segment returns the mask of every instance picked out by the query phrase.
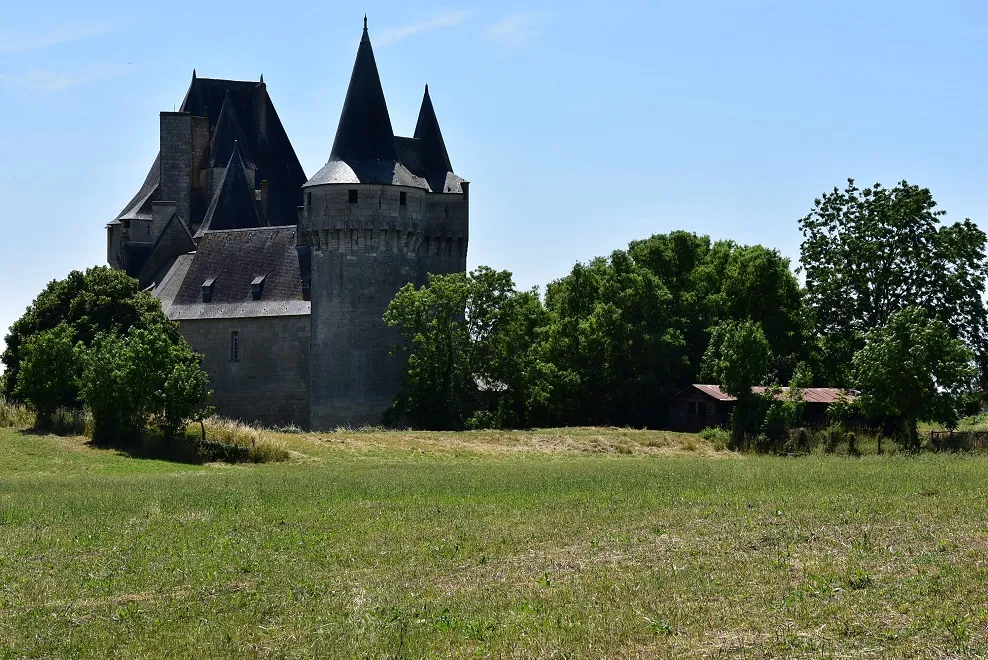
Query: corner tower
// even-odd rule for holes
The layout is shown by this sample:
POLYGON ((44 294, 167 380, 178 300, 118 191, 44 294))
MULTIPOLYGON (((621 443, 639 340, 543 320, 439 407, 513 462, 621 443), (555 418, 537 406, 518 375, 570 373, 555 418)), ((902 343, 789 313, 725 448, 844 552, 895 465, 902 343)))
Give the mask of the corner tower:
POLYGON ((299 220, 299 239, 308 249, 311 259, 311 315, 310 426, 316 429, 345 424, 378 423, 400 389, 404 363, 388 354, 399 337, 381 320, 396 291, 409 282, 421 287, 429 274, 465 273, 468 238, 469 184, 453 172, 427 87, 413 138, 395 136, 368 33, 365 16, 362 36, 329 160, 303 187, 304 201, 299 220))

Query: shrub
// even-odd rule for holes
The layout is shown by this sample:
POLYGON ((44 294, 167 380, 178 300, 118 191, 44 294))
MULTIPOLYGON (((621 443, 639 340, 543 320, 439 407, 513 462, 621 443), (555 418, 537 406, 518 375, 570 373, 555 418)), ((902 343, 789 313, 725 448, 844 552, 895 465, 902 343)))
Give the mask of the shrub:
POLYGON ((173 436, 186 420, 203 418, 206 408, 205 403, 209 393, 206 389, 208 378, 199 366, 201 357, 194 353, 182 337, 174 338, 165 329, 153 327, 149 329, 133 328, 125 335, 100 334, 89 349, 79 347, 77 351, 82 368, 80 395, 93 415, 93 441, 99 443, 137 444, 151 422, 157 422, 167 437, 173 436))
POLYGON ((727 430, 717 427, 709 427, 702 429, 699 433, 700 437, 710 442, 713 448, 717 451, 724 451, 728 446, 731 439, 731 434, 727 430))
POLYGON ((199 425, 188 425, 187 434, 196 437, 200 447, 203 460, 211 461, 242 462, 248 461, 257 463, 286 461, 290 458, 290 453, 281 442, 270 436, 266 431, 255 426, 238 421, 212 416, 199 425), (205 440, 200 436, 205 431, 205 440))
POLYGON ((34 413, 22 404, 10 400, 0 395, 0 427, 7 428, 26 428, 35 425, 36 419, 34 413))

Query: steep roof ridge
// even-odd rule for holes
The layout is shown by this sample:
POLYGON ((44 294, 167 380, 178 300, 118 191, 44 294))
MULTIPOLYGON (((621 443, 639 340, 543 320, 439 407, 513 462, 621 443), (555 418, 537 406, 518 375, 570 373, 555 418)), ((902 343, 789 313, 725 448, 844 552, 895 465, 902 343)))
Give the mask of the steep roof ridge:
POLYGON ((228 163, 235 144, 239 144, 241 157, 246 167, 257 170, 257 165, 250 151, 244 131, 233 105, 229 89, 227 89, 211 142, 210 152, 207 167, 223 167, 228 163))
POLYGON ((208 208, 202 224, 196 234, 197 239, 209 230, 262 227, 266 225, 262 218, 255 201, 255 192, 249 181, 240 151, 239 144, 235 142, 229 162, 208 208))
POLYGON ((332 149, 330 159, 352 163, 363 160, 397 161, 397 151, 393 129, 367 28, 365 15, 364 27, 332 149))
POLYGON ((434 192, 445 192, 443 188, 447 173, 453 171, 429 91, 428 85, 426 85, 421 106, 413 136, 421 142, 421 154, 426 177, 431 187, 434 192))

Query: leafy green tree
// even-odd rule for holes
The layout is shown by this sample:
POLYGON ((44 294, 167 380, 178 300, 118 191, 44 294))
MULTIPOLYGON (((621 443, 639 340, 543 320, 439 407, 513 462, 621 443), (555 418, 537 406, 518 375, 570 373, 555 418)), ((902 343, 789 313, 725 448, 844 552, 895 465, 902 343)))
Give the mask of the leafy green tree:
POLYGON ((418 289, 410 284, 400 290, 391 303, 384 317, 386 324, 397 328, 401 340, 393 353, 407 356, 403 387, 390 412, 388 421, 410 420, 420 427, 442 429, 462 428, 481 413, 495 426, 522 426, 530 424, 535 416, 545 416, 549 398, 546 379, 552 368, 540 362, 535 340, 544 322, 545 311, 536 292, 516 292, 510 273, 481 267, 468 274, 430 275, 428 284, 418 289))
POLYGON ((77 344, 77 358, 81 364, 80 395, 92 414, 94 424, 93 441, 105 444, 125 444, 139 441, 149 425, 155 422, 170 436, 187 421, 201 418, 208 396, 206 375, 200 367, 201 356, 193 352, 183 338, 175 340, 160 325, 145 329, 133 328, 125 334, 99 333, 88 348, 77 344))
POLYGON ((737 399, 732 418, 732 442, 738 449, 745 445, 745 434, 761 423, 753 424, 760 397, 752 391, 753 387, 763 382, 767 377, 772 361, 772 356, 768 342, 760 325, 752 321, 725 321, 714 328, 703 362, 703 375, 716 381, 724 391, 737 399))
POLYGON ((29 404, 36 414, 38 427, 50 428, 53 415, 59 407, 69 404, 75 392, 77 367, 74 358, 74 330, 63 322, 53 328, 36 333, 27 337, 20 349, 21 361, 14 389, 15 396, 29 404))
POLYGON ((951 428, 955 427, 963 408, 965 395, 972 389, 977 372, 972 351, 961 341, 953 337, 948 326, 919 307, 907 307, 891 314, 887 323, 865 333, 865 346, 854 355, 853 362, 855 383, 862 393, 857 402, 864 413, 872 417, 892 417, 904 420, 903 441, 907 447, 914 450, 920 448, 917 421, 937 422, 951 428))
MULTIPOLYGON (((22 349, 27 339, 38 333, 53 329, 63 323, 73 329, 73 343, 81 342, 88 347, 99 333, 125 333, 135 327, 140 328, 159 327, 175 342, 179 337, 177 325, 169 321, 162 311, 160 302, 149 293, 141 290, 138 281, 121 271, 101 266, 82 271, 72 271, 65 279, 52 281, 38 296, 27 309, 24 315, 14 323, 5 339, 6 347, 1 359, 6 369, 3 394, 7 396, 16 395, 14 390, 23 358, 22 349)), ((70 386, 64 401, 65 405, 77 405, 77 394, 74 386, 70 386)))
POLYGON ((948 325, 953 335, 963 340, 978 356, 984 375, 988 359, 988 314, 982 297, 988 276, 988 259, 985 252, 986 236, 971 220, 945 225, 930 190, 902 181, 890 190, 878 184, 860 191, 850 178, 844 191, 836 188, 815 201, 813 210, 799 222, 803 236, 800 263, 806 278, 807 302, 815 331, 820 366, 825 380, 834 385, 847 386, 851 381, 851 358, 863 346, 865 332, 884 326, 897 311, 910 306, 921 307, 948 325))

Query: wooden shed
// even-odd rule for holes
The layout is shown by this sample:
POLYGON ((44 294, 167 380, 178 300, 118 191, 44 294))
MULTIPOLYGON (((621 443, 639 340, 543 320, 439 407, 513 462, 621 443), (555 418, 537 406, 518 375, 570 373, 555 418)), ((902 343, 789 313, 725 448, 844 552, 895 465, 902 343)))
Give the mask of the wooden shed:
MULTIPOLYGON (((725 427, 729 424, 731 414, 736 403, 736 398, 724 392, 718 385, 702 384, 692 384, 678 393, 670 402, 669 423, 671 428, 678 431, 695 432, 707 427, 725 427)), ((805 402, 804 417, 807 426, 821 426, 827 423, 826 413, 829 406, 843 396, 849 401, 854 399, 856 392, 834 388, 805 388, 802 393, 805 402)), ((759 386, 752 388, 753 393, 762 394, 768 388, 759 386)), ((787 393, 789 388, 783 386, 782 391, 784 397, 787 393)))

